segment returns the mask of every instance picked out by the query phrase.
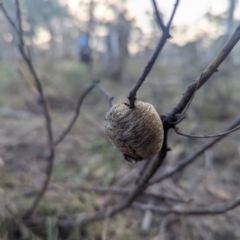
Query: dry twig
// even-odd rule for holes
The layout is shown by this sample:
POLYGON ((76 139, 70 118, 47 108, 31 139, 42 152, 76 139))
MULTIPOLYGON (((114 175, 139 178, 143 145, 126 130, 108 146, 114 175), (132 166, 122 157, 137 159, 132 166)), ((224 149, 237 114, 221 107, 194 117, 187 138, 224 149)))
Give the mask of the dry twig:
MULTIPOLYGON (((188 104, 191 99, 193 94, 195 94, 196 88, 199 89, 210 77, 214 73, 236 44, 240 38, 240 25, 234 33, 230 39, 223 48, 220 52, 208 66, 196 81, 191 84, 186 92, 178 104, 163 120, 164 127, 165 133, 165 141, 162 149, 158 156, 153 159, 146 170, 144 175, 132 192, 123 203, 114 206, 108 216, 112 216, 128 207, 132 204, 139 194, 145 190, 149 181, 160 166, 164 159, 166 155, 168 150, 167 143, 167 133, 169 129, 174 127, 171 123, 177 121, 179 116, 188 104)), ((106 211, 101 211, 77 221, 76 225, 83 225, 90 222, 100 220, 106 217, 106 211)), ((135 100, 135 95, 144 80, 140 79, 132 91, 133 94, 130 94, 130 100, 133 104, 135 100)), ((178 166, 179 170, 185 167, 185 164, 188 164, 190 157, 190 162, 197 157, 194 155, 195 156, 190 156, 182 165, 178 166)), ((201 151, 196 154, 197 156, 201 154, 205 149, 210 147, 206 144, 201 151)), ((224 136, 220 136, 219 138, 215 139, 216 143, 218 141, 224 136)), ((215 143, 214 141, 209 145, 213 145, 215 143)), ((238 124, 233 126, 235 127, 239 125, 239 121, 238 124)), ((174 171, 168 174, 172 174, 176 171, 174 171)), ((151 184, 156 182, 157 181, 151 182, 151 184)), ((157 48, 156 52, 159 50, 157 48)))
POLYGON ((218 71, 218 68, 223 61, 224 61, 235 45, 236 45, 240 38, 240 25, 239 25, 231 37, 212 61, 201 74, 194 82, 190 84, 187 90, 183 95, 176 107, 174 107, 172 111, 168 114, 164 120, 164 123, 175 122, 178 118, 180 113, 181 114, 182 113, 191 99, 196 90, 197 89, 201 88, 206 82, 214 73, 218 71))
MULTIPOLYGON (((222 135, 205 144, 192 154, 182 161, 177 165, 171 168, 173 169, 170 170, 165 172, 160 176, 153 179, 149 182, 149 186, 150 185, 161 182, 162 181, 170 177, 177 172, 181 171, 182 170, 197 159, 202 154, 208 149, 210 148, 227 136, 227 133, 226 135, 222 135)), ((229 130, 233 129, 240 124, 240 117, 239 117, 227 127, 225 131, 229 131, 229 130)))
MULTIPOLYGON (((148 211, 148 210, 161 215, 167 215, 171 214, 182 215, 213 215, 222 214, 227 212, 239 206, 240 204, 240 200, 239 198, 234 201, 227 203, 224 204, 201 208, 188 208, 179 206, 167 207, 160 207, 149 205, 138 203, 134 203, 130 206, 134 209, 142 211, 148 211)), ((87 217, 83 216, 82 219, 80 216, 76 218, 60 219, 56 222, 57 225, 61 227, 69 227, 80 226, 84 224, 82 223, 86 223, 86 219, 90 219, 91 217, 92 216, 87 217)), ((35 219, 30 219, 26 221, 27 225, 32 225, 41 224, 47 220, 44 218, 33 218, 35 219)), ((107 214, 106 212, 106 217, 110 217, 111 216, 107 214)), ((109 214, 113 211, 108 211, 109 214)), ((100 215, 97 216, 100 218, 100 215)))
POLYGON ((166 27, 163 24, 160 16, 157 11, 158 20, 159 19, 160 19, 163 32, 162 36, 151 58, 144 70, 142 74, 137 82, 130 92, 128 97, 129 101, 129 108, 134 108, 134 103, 136 99, 136 95, 138 90, 141 86, 150 72, 159 54, 163 48, 167 40, 170 37, 169 32, 172 22, 174 16, 179 3, 179 0, 176 0, 170 19, 166 27))
MULTIPOLYGON (((146 188, 149 181, 157 170, 161 165, 166 155, 168 150, 167 143, 167 133, 169 129, 174 127, 173 123, 177 121, 179 116, 186 107, 191 99, 196 90, 200 88, 210 77, 214 72, 216 72, 218 67, 227 56, 235 45, 239 40, 240 36, 240 25, 235 32, 232 37, 223 48, 217 56, 204 71, 198 79, 192 84, 188 88, 188 89, 178 104, 163 120, 164 127, 165 133, 165 141, 162 149, 158 156, 153 159, 150 163, 145 172, 144 176, 142 177, 137 185, 123 203, 117 205, 112 208, 108 215, 110 217, 123 210, 130 206, 134 201, 146 188)), ((137 90, 138 90, 148 74, 155 61, 159 51, 163 46, 162 40, 159 44, 152 59, 151 59, 142 76, 137 83, 129 95, 130 107, 134 107, 134 103, 137 90)), ((98 212, 83 218, 76 220, 67 220, 65 225, 83 225, 93 221, 104 219, 107 215, 105 211, 100 211, 98 212)), ((172 16, 173 16, 178 2, 177 0, 176 3, 172 16)), ((218 141, 223 137, 219 137, 218 141)), ((169 22, 169 24, 172 20, 172 17, 169 22)), ((172 213, 168 211, 167 214, 172 213)))
POLYGON ((75 124, 77 119, 78 119, 80 112, 81 107, 84 100, 87 95, 98 85, 99 81, 97 80, 98 81, 93 81, 93 82, 80 96, 78 100, 77 105, 75 111, 75 113, 73 117, 70 121, 67 127, 66 128, 54 142, 54 146, 56 146, 63 141, 63 140, 71 130, 75 124))
POLYGON ((177 134, 183 136, 189 137, 192 138, 212 138, 216 137, 223 136, 236 131, 240 129, 240 126, 236 126, 238 127, 231 129, 231 130, 220 133, 213 135, 192 135, 183 133, 179 131, 179 128, 175 127, 174 129, 177 134))
POLYGON ((41 101, 43 109, 43 114, 45 118, 45 122, 47 134, 48 141, 49 155, 47 159, 49 164, 46 173, 46 177, 41 189, 40 189, 39 193, 30 207, 23 215, 24 219, 30 216, 34 211, 41 200, 45 192, 51 177, 51 175, 53 168, 53 162, 55 154, 55 152, 53 144, 53 140, 52 123, 49 111, 47 105, 47 103, 40 79, 39 78, 31 60, 26 50, 26 46, 24 42, 22 27, 21 11, 20 8, 19 0, 15 0, 16 4, 16 12, 18 19, 18 26, 13 22, 6 10, 1 0, 0 4, 0 8, 3 13, 5 17, 11 25, 15 30, 18 35, 20 41, 19 44, 18 48, 21 55, 33 77, 35 84, 41 98, 41 101))
POLYGON ((115 97, 111 96, 110 95, 107 91, 102 85, 98 84, 97 85, 98 89, 104 94, 108 101, 110 107, 112 107, 113 103, 112 105, 112 102, 114 98, 115 97))
MULTIPOLYGON (((100 194, 104 194, 108 193, 113 194, 126 195, 130 193, 133 189, 126 188, 112 187, 89 187, 77 186, 79 187, 74 187, 73 189, 89 192, 95 192, 100 194)), ((139 196, 143 196, 156 199, 163 201, 185 202, 188 202, 188 199, 184 199, 175 197, 170 194, 153 193, 151 192, 145 191, 139 196)))
MULTIPOLYGON (((152 4, 154 9, 156 20, 157 23, 159 27, 162 31, 163 32, 165 31, 166 27, 165 27, 159 11, 157 4, 155 0, 152 0, 152 4)), ((169 36, 170 38, 170 35, 169 36)))
POLYGON ((82 102, 88 94, 100 81, 94 81, 90 87, 86 89, 86 90, 79 98, 74 117, 70 122, 68 126, 63 132, 58 139, 54 142, 52 127, 52 122, 48 107, 47 101, 44 92, 40 79, 33 65, 32 61, 30 57, 28 48, 24 42, 22 26, 21 11, 20 7, 19 0, 15 0, 16 6, 16 12, 18 20, 18 26, 16 25, 7 12, 1 0, 0 3, 0 8, 4 15, 7 20, 16 32, 19 38, 19 44, 18 48, 21 55, 33 77, 36 87, 41 99, 41 103, 43 107, 43 114, 45 118, 45 123, 48 136, 49 157, 47 158, 48 162, 48 166, 46 172, 46 177, 41 188, 29 209, 26 210, 22 217, 25 218, 29 218, 35 210, 43 197, 45 192, 47 189, 49 184, 53 169, 53 165, 55 153, 55 146, 61 142, 66 136, 70 131, 74 125, 79 115, 82 102))
POLYGON ((235 208, 239 206, 240 204, 240 199, 236 199, 236 200, 232 202, 219 205, 209 206, 211 207, 193 208, 187 208, 178 206, 169 208, 165 207, 158 207, 145 204, 135 203, 133 203, 132 207, 139 210, 144 211, 145 211, 149 210, 159 214, 166 215, 173 213, 173 214, 182 215, 207 215, 222 214, 235 208))

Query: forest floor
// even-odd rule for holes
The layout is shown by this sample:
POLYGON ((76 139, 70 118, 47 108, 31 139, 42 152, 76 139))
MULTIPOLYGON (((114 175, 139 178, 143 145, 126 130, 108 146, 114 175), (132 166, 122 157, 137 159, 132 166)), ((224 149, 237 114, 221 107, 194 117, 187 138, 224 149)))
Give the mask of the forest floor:
MULTIPOLYGON (((132 187, 143 163, 133 164, 124 161, 122 154, 112 147, 104 132, 104 117, 109 108, 106 98, 98 89, 94 89, 87 97, 82 106, 79 118, 71 132, 57 147, 52 178, 44 197, 33 215, 34 220, 43 219, 38 225, 28 226, 18 220, 15 216, 23 213, 32 203, 46 176, 48 149, 44 121, 36 92, 31 87, 31 79, 25 67, 18 65, 16 69, 3 64, 0 68, 0 146, 0 233, 1 239, 82 239, 86 240, 103 239, 119 240, 124 239, 187 239, 191 240, 210 239, 240 239, 240 212, 237 208, 225 214, 208 216, 160 216, 154 213, 150 214, 130 209, 115 216, 107 223, 106 221, 93 223, 82 229, 75 227, 64 229, 57 228, 55 219, 68 217, 83 213, 90 213, 121 201, 126 196, 109 193, 97 193, 90 187, 132 187), (147 218, 149 226, 142 224, 147 218), (19 73, 19 69, 25 76, 25 80, 19 73), (103 238, 107 227, 107 237, 103 238)), ((240 132, 235 132, 209 150, 185 170, 158 184, 151 186, 148 190, 155 193, 168 194, 183 201, 172 202, 152 200, 143 197, 138 200, 144 203, 153 203, 157 206, 196 206, 201 207, 230 202, 238 197, 240 182, 240 132)), ((46 63, 38 66, 46 93, 53 122, 55 140, 67 125, 73 114, 78 97, 91 83, 92 79, 100 78, 102 86, 114 97, 114 103, 126 101, 130 89, 141 74, 142 68, 130 63, 123 79, 118 81, 109 79, 97 70, 91 71, 75 62, 63 61, 50 65, 46 63)), ((231 74, 224 65, 223 71, 218 73, 197 93, 184 121, 179 126, 182 132, 194 134, 214 134, 220 132, 239 116, 240 96, 236 68, 231 74)), ((174 67, 166 65, 162 67, 155 67, 139 92, 138 99, 152 103, 160 114, 166 114, 174 107, 191 81, 201 73, 196 70, 191 72, 191 79, 188 73, 182 71, 183 66, 174 67)), ((157 174, 161 173, 173 166, 210 140, 206 139, 188 139, 170 132, 169 144, 172 150, 169 154, 162 168, 157 174)))

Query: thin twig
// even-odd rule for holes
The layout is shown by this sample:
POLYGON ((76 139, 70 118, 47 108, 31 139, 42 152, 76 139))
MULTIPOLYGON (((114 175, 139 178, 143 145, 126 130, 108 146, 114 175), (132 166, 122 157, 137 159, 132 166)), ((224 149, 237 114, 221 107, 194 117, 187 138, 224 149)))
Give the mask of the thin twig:
MULTIPOLYGON (((117 205, 112 207, 111 211, 108 214, 109 217, 113 216, 119 212, 124 210, 130 206, 134 201, 146 188, 149 181, 161 165, 165 158, 168 150, 167 145, 167 135, 168 129, 164 129, 164 134, 165 136, 163 146, 159 154, 150 162, 149 166, 146 171, 145 175, 140 180, 138 184, 133 190, 127 197, 126 200, 121 203, 117 205)), ((146 67, 142 77, 140 79, 129 95, 130 106, 131 107, 129 108, 134 107, 134 103, 137 90, 138 90, 145 78, 147 76, 151 69, 158 55, 168 37, 164 36, 160 42, 154 55, 150 61, 147 67, 146 67), (131 105, 132 102, 132 106, 131 105)), ((100 211, 98 212, 93 214, 89 216, 79 220, 77 224, 82 225, 86 224, 90 222, 97 221, 104 219, 107 215, 106 211, 100 211)), ((176 4, 173 11, 175 12, 177 6, 176 4)), ((178 1, 175 2, 178 3, 178 1)))
POLYGON ((166 151, 162 151, 155 159, 151 161, 151 164, 147 170, 147 171, 144 178, 140 180, 139 184, 136 186, 126 198, 126 200, 121 203, 114 206, 111 209, 108 213, 105 211, 99 211, 91 215, 85 216, 82 218, 67 221, 67 224, 78 226, 81 226, 91 222, 102 220, 106 218, 107 216, 111 217, 116 214, 124 210, 130 206, 134 201, 145 189, 149 180, 154 174, 164 159, 166 155, 166 151))
POLYGON ((222 214, 235 208, 239 206, 240 204, 240 199, 236 199, 235 201, 228 203, 219 205, 215 205, 210 207, 196 208, 187 208, 178 206, 169 208, 165 207, 160 207, 152 206, 145 204, 137 203, 133 203, 132 206, 133 208, 144 211, 149 210, 154 211, 152 212, 164 215, 174 213, 172 214, 183 215, 207 215, 222 214))
MULTIPOLYGON (((240 204, 240 199, 236 199, 236 200, 229 203, 207 207, 199 208, 188 208, 179 206, 167 207, 160 207, 137 203, 136 202, 131 205, 132 208, 137 210, 146 211, 150 210, 151 211, 158 214, 163 215, 175 214, 178 215, 212 215, 223 214, 238 207, 240 204)), ((77 226, 82 225, 84 219, 89 218, 90 217, 82 217, 84 218, 78 217, 80 218, 74 218, 60 219, 55 223, 59 226, 64 227, 73 227, 77 226)), ((41 224, 45 222, 45 218, 33 218, 35 219, 30 219, 25 222, 29 226, 39 224, 41 224)), ((110 217, 110 213, 113 211, 110 211, 105 215, 110 217)), ((97 216, 100 217, 100 215, 97 216)))
POLYGON ((77 105, 75 111, 75 113, 73 117, 66 128, 54 142, 54 146, 56 146, 63 141, 63 140, 67 135, 70 132, 79 116, 80 112, 81 106, 86 96, 96 87, 99 82, 98 79, 97 81, 93 81, 93 82, 80 96, 78 100, 77 105))
POLYGON ((216 137, 223 136, 236 131, 240 129, 240 126, 237 126, 237 127, 228 131, 213 135, 192 135, 183 133, 179 131, 179 128, 175 127, 174 129, 177 134, 179 135, 188 137, 193 138, 212 138, 216 137))
MULTIPOLYGON (((232 36, 213 60, 206 68, 196 80, 190 85, 177 105, 163 120, 163 125, 167 127, 168 123, 170 128, 174 128, 175 126, 170 124, 175 123, 179 121, 179 115, 181 116, 182 112, 187 108, 188 108, 197 90, 211 77, 213 73, 218 71, 218 68, 228 55, 236 44, 240 39, 240 24, 235 31, 232 36)), ((163 175, 159 177, 155 180, 150 181, 150 185, 160 181, 171 176, 176 172, 184 168, 193 161, 207 149, 209 148, 221 139, 222 137, 227 136, 227 134, 217 138, 208 144, 205 144, 200 150, 196 152, 173 169, 163 175)), ((227 131, 238 126, 240 122, 229 129, 225 130, 227 131)))
MULTIPOLYGON (((194 207, 195 208, 188 208, 179 206, 167 207, 159 207, 145 204, 137 203, 133 203, 131 207, 137 210, 146 211, 150 211, 163 215, 175 214, 178 215, 213 215, 222 214, 234 209, 240 205, 240 198, 237 198, 236 200, 229 203, 207 207, 198 208, 194 207)), ((66 227, 72 227, 81 225, 82 221, 82 219, 71 219, 67 218, 69 219, 64 219, 58 220, 56 224, 59 226, 66 227)), ((30 219, 26 221, 26 224, 31 225, 39 224, 40 223, 45 222, 45 218, 36 218, 34 219, 30 219)), ((109 213, 109 218, 110 216, 110 210, 109 213)), ((106 217, 108 216, 106 213, 106 217)))
POLYGON ((16 217, 10 206, 6 205, 4 206, 5 210, 6 212, 7 210, 9 216, 8 217, 10 221, 14 222, 17 226, 20 232, 22 240, 23 239, 30 239, 32 238, 38 240, 42 240, 32 232, 20 219, 16 218, 16 217))
POLYGON ((21 12, 19 2, 18 0, 15 0, 16 10, 17 16, 18 26, 19 34, 22 39, 23 36, 22 23, 21 12))
MULTIPOLYGON (((71 105, 72 108, 76 109, 77 105, 77 103, 76 103, 61 89, 60 88, 57 84, 52 81, 46 76, 44 76, 43 83, 45 82, 47 84, 54 90, 56 90, 64 96, 66 100, 68 100, 71 105)), ((81 111, 83 115, 89 122, 97 130, 96 133, 97 133, 104 139, 108 141, 108 140, 103 129, 101 128, 97 122, 96 122, 91 118, 82 110, 83 111, 81 111)))
POLYGON ((134 108, 134 103, 136 99, 136 95, 138 90, 141 86, 150 72, 159 54, 163 48, 168 38, 170 37, 169 32, 171 25, 172 20, 176 11, 179 2, 180 1, 176 0, 176 2, 172 13, 169 21, 167 25, 168 26, 163 29, 165 29, 159 42, 150 60, 144 70, 142 74, 137 82, 130 92, 128 97, 129 101, 129 108, 134 108))
MULTIPOLYGON (((218 138, 214 139, 208 143, 205 144, 191 155, 186 158, 178 164, 170 169, 170 170, 165 172, 160 176, 153 179, 149 182, 149 186, 150 185, 161 182, 162 181, 170 177, 177 172, 181 171, 182 170, 197 159, 200 156, 208 149, 210 148, 227 136, 227 134, 225 135, 219 136, 218 138)), ((239 117, 226 128, 225 131, 228 131, 235 128, 237 126, 239 126, 240 122, 240 117, 239 117)))
POLYGON ((45 117, 46 126, 48 137, 48 145, 50 153, 47 159, 48 161, 48 166, 46 172, 46 178, 41 189, 32 206, 26 212, 24 215, 25 218, 29 217, 33 212, 36 208, 41 200, 46 190, 50 180, 53 168, 53 164, 55 155, 55 151, 53 143, 53 142, 52 122, 47 105, 47 103, 41 83, 32 64, 32 62, 25 56, 27 55, 23 55, 24 59, 28 66, 33 76, 39 93, 41 98, 41 102, 43 107, 43 113, 45 117))
POLYGON ((28 218, 34 211, 38 205, 42 198, 46 190, 50 180, 53 168, 53 163, 55 155, 55 150, 53 144, 53 140, 52 121, 49 112, 43 88, 40 80, 33 65, 31 60, 26 52, 24 48, 25 45, 23 36, 21 18, 21 11, 19 3, 19 0, 15 0, 16 2, 16 13, 18 17, 18 24, 19 28, 17 27, 10 17, 5 8, 2 2, 0 2, 0 8, 2 11, 5 17, 15 30, 19 37, 20 41, 19 46, 19 50, 21 55, 33 77, 36 87, 40 95, 42 104, 43 112, 43 114, 45 118, 45 125, 47 133, 48 145, 49 151, 49 155, 47 159, 48 161, 48 166, 46 172, 46 177, 43 183, 42 187, 39 192, 31 206, 29 208, 23 215, 24 218, 28 218))
POLYGON ((146 160, 143 165, 139 172, 137 179, 135 180, 135 184, 138 184, 140 179, 143 175, 143 174, 147 168, 151 160, 149 159, 150 160, 146 160))
MULTIPOLYGON (((148 168, 145 173, 144 177, 140 180, 139 184, 135 187, 133 191, 127 198, 124 202, 112 208, 111 213, 110 211, 109 216, 112 216, 119 212, 124 210, 131 205, 138 195, 145 190, 149 181, 154 174, 161 165, 166 155, 168 150, 167 143, 167 131, 170 127, 174 127, 168 122, 175 122, 168 120, 172 120, 174 115, 170 115, 173 113, 180 113, 183 111, 175 112, 174 108, 172 112, 164 119, 163 119, 165 138, 164 137, 165 142, 163 148, 157 157, 152 160, 148 168)), ((225 45, 224 49, 229 52, 224 52, 225 57, 221 56, 221 60, 218 59, 214 62, 219 64, 206 68, 209 70, 203 73, 204 77, 198 86, 198 88, 207 81, 206 74, 210 77, 220 64, 225 58, 239 39, 238 40, 239 36, 235 34, 234 37, 230 39, 232 43, 230 48, 229 45, 225 45), (203 81, 205 78, 205 82, 203 81)), ((104 219, 106 216, 106 211, 101 211, 84 218, 80 219, 73 224, 79 225, 83 225, 90 222, 104 219)), ((184 109, 191 98, 196 88, 196 84, 190 93, 189 98, 183 97, 185 103, 181 105, 182 109, 180 110, 184 110, 184 109)), ((133 104, 135 100, 135 95, 131 95, 133 96, 133 104)), ((239 29, 240 31, 240 26, 239 29)), ((140 84, 141 86, 141 81, 140 84)), ((136 88, 137 89, 140 87, 136 88)), ((135 93, 136 95, 136 90, 135 93)))
MULTIPOLYGON (((134 201, 145 189, 149 180, 154 174, 163 161, 166 155, 166 151, 161 151, 157 157, 151 161, 151 163, 146 173, 144 178, 141 179, 139 183, 126 198, 126 200, 121 203, 117 205, 113 206, 109 212, 104 211, 99 211, 91 215, 80 217, 76 219, 70 219, 65 221, 65 220, 61 221, 60 225, 62 224, 65 226, 82 226, 88 223, 105 219, 107 217, 111 217, 116 214, 124 210, 130 206, 134 201)), ((31 224, 37 221, 31 220, 26 222, 31 224)))
POLYGON ((18 35, 20 35, 19 30, 12 19, 11 18, 7 12, 5 6, 3 4, 2 0, 0 0, 0 8, 3 14, 7 20, 10 25, 11 25, 18 35))
POLYGON ((187 103, 185 107, 181 113, 182 114, 177 114, 180 116, 178 116, 176 121, 172 124, 174 124, 174 127, 182 121, 185 117, 185 115, 190 105, 191 104, 196 93, 197 92, 199 83, 203 77, 203 73, 202 73, 197 84, 196 85, 195 89, 191 97, 187 103))
POLYGON ((18 45, 20 52, 24 52, 24 56, 25 54, 29 60, 30 61, 31 61, 30 54, 30 50, 26 44, 25 45, 24 37, 24 33, 22 27, 22 21, 21 10, 19 0, 15 0, 16 9, 16 13, 17 17, 18 26, 16 26, 16 29, 18 29, 17 33, 19 38, 19 42, 18 44, 20 45, 18 45))
POLYGON ((170 28, 172 24, 173 19, 175 15, 177 8, 179 4, 179 1, 181 0, 176 0, 176 2, 175 2, 173 10, 170 18, 167 25, 167 29, 171 29, 170 28))
POLYGON ((192 96, 196 90, 196 88, 198 89, 203 86, 202 85, 206 83, 206 82, 214 73, 218 71, 218 68, 220 65, 226 58, 233 48, 237 43, 240 39, 240 25, 239 25, 231 37, 221 50, 212 61, 206 68, 202 73, 194 82, 190 84, 187 90, 183 95, 183 96, 175 108, 168 114, 164 120, 164 122, 175 122, 178 114, 181 114, 182 112, 186 107, 192 97, 192 96))
POLYGON ((99 83, 100 84, 97 84, 98 89, 105 95, 108 101, 110 107, 112 107, 113 103, 112 105, 112 102, 114 98, 115 97, 111 96, 110 95, 104 87, 99 83))
MULTIPOLYGON (((73 189, 89 192, 94 192, 102 194, 111 193, 122 195, 126 195, 130 193, 133 189, 132 188, 128 188, 110 187, 90 187, 76 186, 78 187, 74 187, 73 189)), ((144 191, 140 194, 143 195, 143 196, 153 198, 164 201, 169 200, 167 201, 182 202, 189 202, 189 200, 187 199, 183 199, 175 197, 169 194, 161 194, 144 191)), ((70 189, 72 189, 71 187, 70 189)))
POLYGON ((162 31, 163 32, 165 31, 166 27, 165 27, 159 11, 157 4, 155 0, 152 0, 152 5, 153 5, 156 18, 156 21, 159 27, 162 31))

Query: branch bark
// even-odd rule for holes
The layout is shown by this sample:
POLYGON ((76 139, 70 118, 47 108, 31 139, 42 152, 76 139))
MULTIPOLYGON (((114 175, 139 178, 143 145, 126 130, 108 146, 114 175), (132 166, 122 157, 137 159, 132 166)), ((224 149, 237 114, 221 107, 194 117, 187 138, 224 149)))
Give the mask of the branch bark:
POLYGON ((218 68, 220 65, 226 58, 233 48, 237 43, 240 39, 240 25, 239 25, 231 37, 212 61, 201 74, 193 83, 191 83, 181 99, 175 108, 168 114, 164 120, 164 122, 175 122, 180 114, 182 113, 195 92, 197 88, 197 90, 202 87, 213 74, 218 71, 218 68))
MULTIPOLYGON (((176 166, 172 167, 172 169, 164 173, 160 176, 153 179, 149 182, 149 186, 150 185, 161 182, 162 181, 170 177, 177 172, 181 171, 182 170, 192 163, 208 149, 212 147, 217 143, 220 141, 229 134, 228 132, 228 134, 219 136, 218 138, 214 139, 208 143, 205 144, 196 151, 191 155, 186 158, 176 166)), ((239 117, 227 127, 224 131, 228 131, 232 129, 233 129, 240 124, 240 117, 239 117)))
POLYGON ((146 211, 149 210, 159 214, 166 215, 173 213, 173 214, 182 215, 207 215, 222 214, 235 208, 239 206, 240 204, 240 199, 236 199, 235 201, 228 203, 220 205, 200 208, 185 208, 178 206, 169 208, 163 207, 158 207, 144 204, 136 203, 135 203, 131 206, 134 208, 142 211, 146 211))
POLYGON ((26 52, 24 39, 23 36, 22 26, 21 11, 20 7, 19 0, 15 0, 16 6, 16 13, 18 20, 18 26, 15 24, 8 14, 1 0, 0 8, 8 22, 12 25, 18 35, 20 40, 18 48, 21 55, 33 77, 35 84, 40 96, 43 110, 43 114, 45 118, 45 126, 47 133, 48 146, 49 150, 49 155, 47 159, 48 161, 48 167, 46 171, 46 177, 42 186, 37 196, 32 204, 29 208, 23 215, 23 218, 27 218, 31 216, 41 200, 46 190, 50 180, 53 168, 53 163, 55 155, 55 150, 53 144, 53 139, 52 122, 44 92, 40 79, 27 52, 26 52))
POLYGON ((61 143, 71 130, 75 124, 79 116, 81 107, 83 102, 86 97, 99 83, 98 79, 97 81, 93 81, 93 82, 80 96, 78 100, 77 105, 75 111, 75 113, 73 117, 70 121, 67 127, 66 128, 54 142, 54 146, 56 146, 61 143))
POLYGON ((166 27, 162 27, 163 33, 161 38, 150 60, 144 70, 142 74, 137 82, 130 92, 128 97, 129 101, 129 108, 134 108, 134 103, 136 99, 136 96, 137 92, 143 83, 150 72, 159 54, 162 50, 168 38, 169 39, 170 37, 169 32, 173 18, 174 16, 179 3, 179 0, 176 0, 170 19, 166 27))

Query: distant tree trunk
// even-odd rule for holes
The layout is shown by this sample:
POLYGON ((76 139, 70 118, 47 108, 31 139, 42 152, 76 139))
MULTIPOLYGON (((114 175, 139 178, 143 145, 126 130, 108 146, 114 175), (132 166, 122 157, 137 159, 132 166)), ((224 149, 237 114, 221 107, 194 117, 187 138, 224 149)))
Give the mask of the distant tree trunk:
POLYGON ((109 76, 117 80, 122 79, 127 59, 129 54, 128 49, 129 37, 131 29, 131 22, 125 18, 125 17, 124 13, 119 13, 118 18, 116 24, 115 24, 109 28, 109 32, 107 37, 106 40, 106 49, 105 58, 106 62, 105 67, 108 71, 109 76))
POLYGON ((46 21, 46 26, 48 31, 50 35, 50 39, 49 44, 50 48, 49 51, 50 55, 50 59, 53 60, 55 56, 55 43, 54 41, 55 33, 54 29, 48 21, 47 19, 46 21))
MULTIPOLYGON (((226 30, 224 40, 224 42, 226 42, 231 34, 232 29, 234 24, 234 11, 236 7, 237 1, 238 0, 227 0, 229 1, 229 5, 227 13, 228 13, 226 23, 226 30)), ((229 65, 233 65, 234 61, 232 55, 231 55, 226 59, 226 63, 229 65)))
POLYGON ((229 37, 230 34, 233 26, 234 18, 234 11, 236 6, 237 0, 229 0, 229 6, 228 11, 227 22, 226 33, 226 37, 229 37))
MULTIPOLYGON (((15 58, 17 56, 18 59, 18 51, 17 51, 15 46, 19 46, 20 41, 19 37, 14 28, 10 23, 9 25, 10 30, 12 37, 12 44, 14 45, 13 50, 14 48, 13 53, 14 51, 13 58, 15 58)), ((9 14, 12 20, 13 19, 17 24, 17 16, 13 3, 9 1, 8 3, 9 5, 9 14)))

